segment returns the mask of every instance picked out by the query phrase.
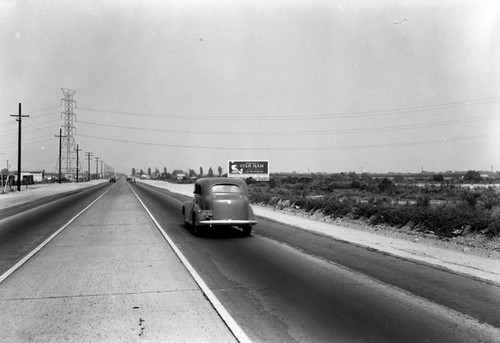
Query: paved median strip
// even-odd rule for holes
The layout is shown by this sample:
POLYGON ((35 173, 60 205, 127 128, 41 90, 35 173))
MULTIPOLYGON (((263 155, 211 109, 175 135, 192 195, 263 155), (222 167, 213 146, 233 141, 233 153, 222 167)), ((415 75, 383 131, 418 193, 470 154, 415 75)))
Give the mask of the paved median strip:
POLYGON ((37 253, 42 249, 58 235, 91 207, 108 192, 112 188, 109 188, 97 198, 90 204, 81 211, 71 219, 68 222, 55 232, 37 247, 3 274, 0 277, 0 284, 24 264, 37 253))
POLYGON ((251 341, 246 334, 236 322, 220 302, 215 295, 206 284, 187 259, 178 248, 149 210, 144 203, 130 185, 128 185, 141 204, 165 239, 191 275, 202 291, 226 325, 240 343, 250 343, 251 341))

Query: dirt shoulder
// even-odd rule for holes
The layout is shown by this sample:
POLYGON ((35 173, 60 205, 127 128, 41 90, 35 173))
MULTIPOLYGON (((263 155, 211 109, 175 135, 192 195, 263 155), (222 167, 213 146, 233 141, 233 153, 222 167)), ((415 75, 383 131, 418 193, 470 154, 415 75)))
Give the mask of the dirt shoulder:
POLYGON ((491 238, 484 234, 472 234, 450 238, 442 238, 431 233, 426 233, 405 228, 398 228, 385 225, 373 225, 369 224, 368 220, 354 220, 343 218, 339 218, 333 219, 320 213, 311 214, 306 212, 288 207, 282 208, 278 206, 269 206, 261 204, 257 204, 257 206, 286 214, 321 222, 344 227, 363 232, 367 232, 390 238, 397 238, 424 245, 429 245, 462 252, 478 256, 490 258, 500 259, 500 237, 495 237, 491 238))

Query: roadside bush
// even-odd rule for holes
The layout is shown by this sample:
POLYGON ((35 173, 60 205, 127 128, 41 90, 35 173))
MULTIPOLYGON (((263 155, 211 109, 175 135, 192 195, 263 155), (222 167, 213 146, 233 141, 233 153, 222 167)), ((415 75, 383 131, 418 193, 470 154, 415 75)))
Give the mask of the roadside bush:
POLYGON ((418 197, 416 201, 417 206, 420 207, 426 208, 429 207, 430 203, 430 197, 426 194, 425 194, 418 196, 418 197))
POLYGON ((435 208, 430 208, 426 213, 425 217, 421 218, 421 222, 425 227, 426 229, 431 230, 442 236, 450 237, 455 235, 464 233, 464 229, 468 227, 469 232, 477 232, 483 230, 488 227, 489 221, 489 217, 468 206, 440 206, 435 208))
POLYGON ((385 206, 385 207, 378 208, 378 212, 371 216, 370 220, 372 224, 376 225, 377 224, 388 224, 388 225, 400 227, 404 225, 409 222, 412 217, 408 207, 399 206, 393 207, 385 206))
POLYGON ((496 206, 500 204, 498 197, 493 193, 495 192, 488 191, 488 192, 479 196, 476 203, 476 207, 483 210, 491 210, 496 206))
POLYGON ((466 204, 471 207, 475 207, 477 201, 481 194, 475 191, 464 191, 461 196, 462 200, 465 201, 466 204))
POLYGON ((259 203, 284 206, 294 206, 304 211, 312 213, 321 210, 324 214, 332 217, 369 218, 372 224, 385 224, 397 227, 402 227, 410 223, 409 227, 432 231, 439 236, 449 237, 463 234, 479 232, 500 235, 500 197, 497 189, 479 189, 471 190, 452 187, 427 187, 427 190, 414 186, 396 187, 389 179, 380 181, 374 192, 359 189, 358 180, 351 181, 343 186, 337 179, 315 179, 309 183, 301 182, 291 179, 284 185, 277 182, 266 184, 250 184, 250 198, 253 203, 259 203), (442 204, 437 204, 436 200, 440 200, 442 204))
POLYGON ((491 215, 488 227, 489 231, 496 235, 500 234, 500 212, 495 212, 491 215))
POLYGON ((373 202, 367 202, 365 203, 358 203, 355 209, 357 209, 353 213, 357 216, 361 217, 370 218, 378 213, 378 209, 376 205, 373 204, 373 202))

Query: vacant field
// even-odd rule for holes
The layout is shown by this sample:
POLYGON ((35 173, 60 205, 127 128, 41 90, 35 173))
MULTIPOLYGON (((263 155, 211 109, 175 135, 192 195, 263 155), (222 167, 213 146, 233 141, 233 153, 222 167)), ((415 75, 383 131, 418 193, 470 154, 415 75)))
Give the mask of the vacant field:
POLYGON ((279 207, 290 207, 313 214, 320 214, 334 218, 361 219, 373 225, 383 225, 433 234, 439 237, 454 237, 478 234, 491 238, 500 235, 500 190, 497 184, 487 184, 419 182, 396 182, 387 178, 378 179, 369 177, 359 178, 352 175, 339 174, 328 176, 271 178, 270 182, 260 183, 247 180, 250 188, 252 202, 279 207))

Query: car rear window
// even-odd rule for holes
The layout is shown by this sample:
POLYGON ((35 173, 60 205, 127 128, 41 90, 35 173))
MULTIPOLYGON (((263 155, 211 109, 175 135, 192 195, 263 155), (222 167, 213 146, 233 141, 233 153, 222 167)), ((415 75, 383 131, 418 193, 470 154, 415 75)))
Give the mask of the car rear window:
POLYGON ((221 184, 217 185, 213 185, 212 188, 212 192, 215 193, 240 193, 240 189, 239 186, 235 185, 221 184))

